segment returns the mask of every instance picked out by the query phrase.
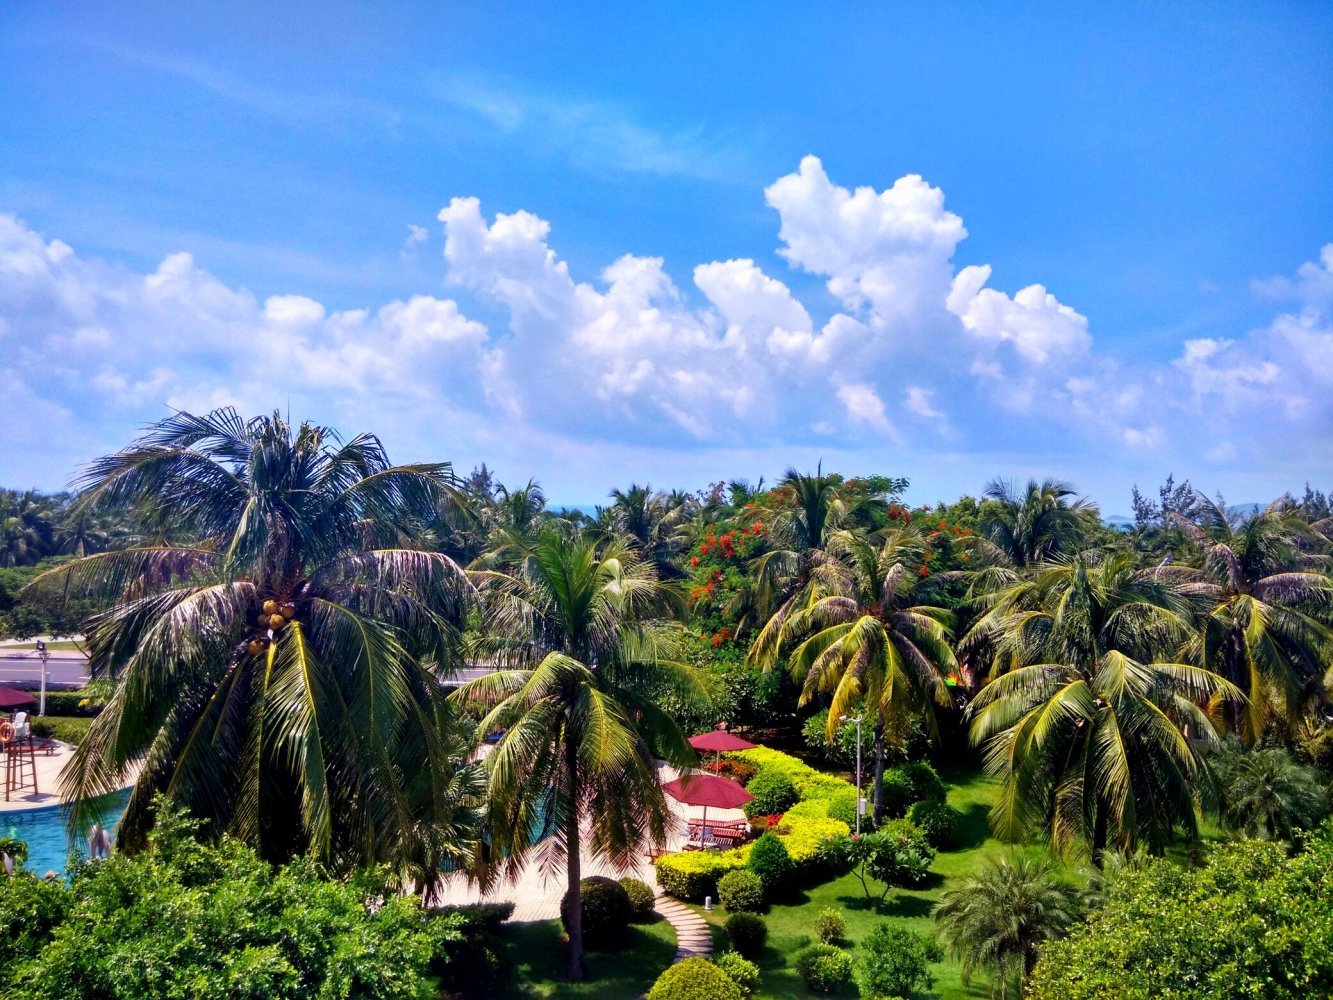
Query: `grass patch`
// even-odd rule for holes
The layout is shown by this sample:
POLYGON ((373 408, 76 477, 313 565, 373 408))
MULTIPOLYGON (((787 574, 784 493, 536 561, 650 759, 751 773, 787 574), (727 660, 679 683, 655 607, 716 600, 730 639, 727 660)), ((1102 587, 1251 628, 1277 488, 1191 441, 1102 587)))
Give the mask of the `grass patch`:
MULTIPOLYGON (((46 643, 48 651, 66 651, 85 652, 84 647, 80 642, 73 640, 54 640, 46 643)), ((3 646, 7 650, 36 651, 35 641, 30 643, 25 643, 3 646)))
MULTIPOLYGON (((945 772, 941 775, 949 785, 948 802, 964 815, 957 829, 958 849, 939 853, 931 869, 939 877, 927 888, 916 890, 891 889, 885 900, 866 900, 860 883, 853 874, 805 890, 799 898, 784 905, 774 905, 766 916, 769 932, 766 947, 757 962, 761 971, 761 984, 755 1000, 781 1000, 811 997, 791 964, 794 954, 817 939, 812 930, 813 915, 826 906, 842 910, 848 929, 848 944, 855 957, 857 946, 878 923, 886 921, 919 934, 934 935, 935 924, 930 912, 945 892, 976 871, 990 858, 1004 856, 1016 850, 1045 854, 1045 847, 1017 848, 991 837, 987 816, 999 787, 978 772, 945 772)), ((944 1000, 989 997, 988 982, 975 977, 970 986, 963 986, 959 962, 948 960, 931 968, 937 981, 931 996, 944 1000)), ((728 915, 723 909, 706 913, 696 908, 711 923, 717 950, 727 947, 720 928, 728 915)), ((845 996, 857 996, 854 986, 845 996)))
POLYGON ((517 985, 507 996, 518 998, 579 997, 636 997, 644 994, 674 958, 676 947, 675 933, 670 924, 659 917, 654 923, 631 925, 626 948, 614 953, 587 952, 588 977, 580 983, 572 983, 566 979, 567 947, 560 921, 505 924, 499 936, 505 943, 515 967, 517 985))

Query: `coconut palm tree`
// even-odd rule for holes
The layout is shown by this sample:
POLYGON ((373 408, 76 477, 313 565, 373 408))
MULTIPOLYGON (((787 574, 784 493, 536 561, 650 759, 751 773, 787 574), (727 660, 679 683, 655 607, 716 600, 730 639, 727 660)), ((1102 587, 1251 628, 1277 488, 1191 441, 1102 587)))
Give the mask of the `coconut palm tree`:
POLYGON ((630 539, 642 556, 652 562, 659 579, 668 580, 686 576, 675 560, 688 544, 682 527, 689 508, 682 502, 674 501, 670 495, 652 491, 651 486, 632 484, 628 490, 613 489, 609 495, 613 502, 610 511, 613 528, 630 539))
POLYGON ((1328 797, 1320 786, 1321 775, 1315 769, 1300 764, 1285 750, 1279 747, 1265 747, 1248 750, 1235 748, 1220 754, 1216 766, 1220 786, 1221 814, 1227 825, 1244 836, 1266 839, 1291 839, 1295 830, 1312 830, 1329 812, 1328 797))
POLYGON ((54 540, 56 517, 55 504, 52 499, 32 491, 20 492, 7 490, 0 493, 0 561, 0 567, 33 565, 56 550, 54 540))
POLYGON ((83 479, 76 511, 156 508, 164 524, 193 542, 156 544, 89 556, 41 576, 31 586, 61 586, 114 601, 88 628, 91 675, 118 678, 115 692, 62 774, 61 789, 77 803, 70 822, 78 825, 86 804, 140 768, 118 836, 123 848, 143 846, 156 792, 187 807, 217 833, 230 832, 276 859, 304 852, 342 868, 378 861, 393 863, 405 877, 432 878, 444 856, 467 860, 477 835, 470 799, 480 791, 480 774, 457 763, 444 691, 436 668, 455 664, 458 628, 475 593, 462 570, 444 555, 395 547, 453 486, 448 465, 393 466, 373 435, 342 442, 331 429, 304 423, 294 429, 278 414, 245 421, 230 407, 199 416, 181 412, 159 423, 124 450, 93 462, 83 479))
POLYGON ((1195 522, 1176 515, 1173 519, 1198 549, 1200 574, 1183 574, 1207 605, 1199 632, 1187 654, 1248 692, 1248 702, 1234 722, 1240 736, 1247 741, 1256 740, 1271 719, 1293 726, 1309 702, 1326 698, 1328 664, 1333 661, 1333 632, 1327 624, 1333 608, 1333 582, 1326 574, 1330 564, 1328 556, 1310 550, 1324 541, 1280 502, 1235 524, 1218 503, 1199 494, 1195 522))
POLYGON ((655 767, 657 757, 682 766, 693 761, 693 753, 673 718, 651 698, 666 683, 688 700, 706 697, 689 668, 675 660, 678 630, 659 617, 675 605, 675 593, 658 581, 652 566, 621 540, 605 541, 594 531, 570 535, 552 526, 530 542, 509 573, 477 573, 494 635, 481 642, 482 652, 502 665, 498 671, 462 686, 454 697, 460 705, 486 707, 479 731, 504 733, 488 761, 495 844, 514 870, 536 853, 544 867, 566 869, 570 979, 584 975, 584 950, 579 894, 585 825, 590 853, 628 869, 643 845, 664 842, 669 814, 655 767), (553 836, 534 842, 532 831, 549 829, 553 836))
POLYGON ((997 832, 1012 838, 1042 827, 1058 848, 1080 839, 1090 845, 1095 861, 1108 844, 1130 850, 1142 839, 1159 852, 1177 826, 1195 835, 1200 791, 1209 781, 1202 753, 1216 738, 1203 705, 1215 698, 1243 699, 1242 693, 1222 677, 1198 666, 1161 660, 1160 653, 1177 648, 1191 625, 1191 605, 1174 585, 1137 568, 1130 553, 1088 551, 1062 561, 1043 564, 1032 577, 993 594, 962 646, 979 641, 992 651, 990 677, 969 707, 972 743, 983 746, 986 768, 1004 783, 990 817, 997 832))
POLYGON ((961 885, 945 893, 932 911, 948 952, 961 962, 965 985, 979 970, 991 976, 993 997, 1021 996, 1022 980, 1033 969, 1043 944, 1064 936, 1081 917, 1082 905, 1078 887, 1062 879, 1052 862, 1019 854, 1010 858, 990 859, 980 873, 966 878, 961 885))
POLYGON ((837 592, 825 593, 784 619, 778 645, 768 647, 775 656, 779 650, 793 646, 787 661, 790 672, 803 685, 801 704, 822 693, 831 694, 827 739, 834 739, 842 718, 863 705, 873 718, 874 756, 873 802, 876 825, 883 820, 883 780, 886 737, 919 713, 931 738, 939 738, 933 706, 951 701, 944 677, 958 667, 948 640, 952 617, 947 610, 920 603, 917 586, 920 578, 912 568, 921 562, 922 542, 914 529, 906 528, 875 536, 837 530, 829 536, 829 555, 847 570, 846 585, 837 592))
POLYGON ((1078 496, 1070 484, 1057 480, 1030 480, 1021 494, 1012 483, 997 479, 987 484, 983 496, 994 503, 982 509, 988 511, 981 524, 981 538, 975 545, 987 548, 1005 565, 1020 570, 1081 548, 1089 527, 1097 519, 1097 508, 1091 501, 1078 496))

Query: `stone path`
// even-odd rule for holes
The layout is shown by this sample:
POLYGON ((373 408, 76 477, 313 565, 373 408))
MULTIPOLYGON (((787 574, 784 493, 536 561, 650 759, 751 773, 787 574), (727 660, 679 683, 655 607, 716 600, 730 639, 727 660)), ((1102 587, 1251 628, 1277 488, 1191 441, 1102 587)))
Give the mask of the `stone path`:
POLYGON ((676 934, 677 948, 674 961, 678 962, 693 956, 711 958, 713 950, 712 936, 707 922, 688 906, 662 893, 655 898, 655 910, 671 924, 676 934))

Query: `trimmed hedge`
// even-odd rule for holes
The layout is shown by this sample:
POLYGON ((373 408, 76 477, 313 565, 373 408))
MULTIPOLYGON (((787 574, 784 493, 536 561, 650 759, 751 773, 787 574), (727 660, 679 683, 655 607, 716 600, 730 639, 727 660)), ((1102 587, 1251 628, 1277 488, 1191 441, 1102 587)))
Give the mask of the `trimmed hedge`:
POLYGON ((791 878, 795 871, 795 867, 785 846, 776 834, 768 831, 752 845, 747 862, 747 867, 762 881, 764 893, 770 897, 775 897, 790 887, 791 878))
POLYGON ((696 851, 662 855, 655 862, 658 882, 664 892, 679 899, 700 902, 707 896, 718 897, 718 880, 727 872, 745 869, 748 850, 744 848, 727 851, 696 851))
POLYGON ((729 951, 721 954, 714 959, 715 964, 730 978, 735 982, 744 996, 748 997, 757 990, 760 980, 760 972, 758 966, 736 952, 729 951))
POLYGON ((752 958, 758 955, 763 949, 767 936, 767 925, 763 918, 755 914, 743 912, 730 915, 724 925, 724 931, 732 947, 741 955, 752 958))
POLYGON ((796 970, 811 992, 827 994, 840 990, 851 982, 853 973, 853 963, 850 954, 835 946, 826 944, 814 944, 798 953, 795 963, 796 970))
POLYGON ((619 880, 619 884, 625 890, 631 904, 632 918, 637 922, 645 922, 651 919, 655 909, 655 892, 644 882, 634 877, 624 877, 619 880))
POLYGON ((794 757, 766 747, 757 747, 752 749, 736 752, 732 756, 765 769, 774 770, 787 776, 795 787, 801 800, 831 798, 838 792, 855 788, 850 782, 820 772, 794 757))
MULTIPOLYGON (((627 892, 617 881, 604 876, 593 876, 580 881, 580 899, 584 945, 590 950, 616 950, 623 945, 627 927, 631 920, 633 909, 627 892)), ((567 931, 569 922, 568 899, 562 901, 561 912, 562 923, 567 931)))
POLYGON ((770 768, 762 768, 745 788, 753 798, 745 804, 744 810, 747 817, 784 813, 788 808, 797 803, 799 798, 795 785, 787 775, 770 768))
POLYGON ((919 828, 933 847, 938 850, 946 848, 952 844, 955 831, 962 814, 942 800, 932 800, 914 802, 908 813, 908 820, 919 828))
POLYGON ((725 971, 703 957, 693 956, 671 966, 662 973, 647 994, 647 1000, 744 1000, 745 995, 735 981, 725 971))
POLYGON ((721 905, 730 912, 761 912, 765 904, 765 892, 763 883, 760 877, 752 871, 739 870, 726 873, 718 882, 718 895, 721 905))

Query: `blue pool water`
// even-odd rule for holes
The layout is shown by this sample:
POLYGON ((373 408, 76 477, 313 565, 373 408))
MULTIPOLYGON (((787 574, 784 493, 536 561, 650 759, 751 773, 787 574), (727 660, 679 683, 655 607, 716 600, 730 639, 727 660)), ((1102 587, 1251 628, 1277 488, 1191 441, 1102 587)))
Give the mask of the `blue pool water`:
MULTIPOLYGON (((64 872, 70 847, 78 846, 86 855, 87 849, 87 829, 83 830, 77 838, 71 839, 67 830, 68 810, 63 807, 48 807, 0 814, 0 834, 17 837, 29 845, 29 857, 25 867, 41 876, 48 871, 64 872)), ((93 802, 95 821, 114 833, 130 796, 130 790, 126 789, 100 798, 93 802)))

